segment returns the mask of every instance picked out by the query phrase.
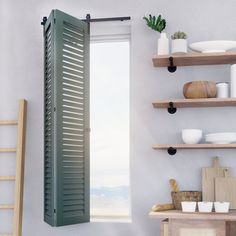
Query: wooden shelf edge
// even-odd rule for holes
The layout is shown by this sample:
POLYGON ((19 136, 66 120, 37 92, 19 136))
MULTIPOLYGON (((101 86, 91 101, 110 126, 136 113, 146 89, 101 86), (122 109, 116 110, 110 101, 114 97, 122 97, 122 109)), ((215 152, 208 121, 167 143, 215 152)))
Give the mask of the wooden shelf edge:
POLYGON ((175 149, 232 149, 236 148, 236 143, 230 144, 211 144, 205 143, 207 144, 159 144, 153 145, 152 149, 169 149, 171 147, 175 149))
POLYGON ((152 60, 153 62, 153 66, 156 67, 166 67, 170 65, 169 58, 173 56, 174 62, 174 66, 184 66, 203 65, 207 65, 228 64, 235 64, 236 62, 236 54, 235 50, 230 52, 218 53, 194 53, 180 54, 160 55, 154 56, 152 60))
POLYGON ((186 219, 213 220, 221 220, 232 221, 236 221, 236 211, 234 210, 230 210, 229 213, 213 213, 215 212, 209 213, 202 213, 198 212, 190 213, 185 213, 179 210, 168 210, 170 211, 154 212, 150 212, 149 215, 150 218, 163 219, 167 218, 176 219, 186 219))
POLYGON ((152 103, 153 107, 156 108, 168 108, 170 103, 173 103, 173 106, 177 108, 197 107, 221 107, 236 106, 236 98, 210 98, 206 99, 175 99, 157 100, 157 101, 152 103))

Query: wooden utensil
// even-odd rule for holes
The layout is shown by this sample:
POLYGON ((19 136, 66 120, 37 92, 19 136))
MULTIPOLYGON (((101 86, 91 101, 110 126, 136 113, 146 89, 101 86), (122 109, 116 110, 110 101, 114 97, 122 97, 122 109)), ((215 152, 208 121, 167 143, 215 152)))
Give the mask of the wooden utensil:
POLYGON ((171 210, 175 209, 173 204, 172 203, 168 203, 166 204, 157 204, 152 207, 152 211, 156 212, 159 211, 164 211, 171 210))
POLYGON ((230 171, 229 168, 224 167, 220 167, 219 162, 219 158, 217 157, 215 157, 213 161, 213 167, 208 167, 202 168, 202 187, 203 197, 203 201, 215 201, 215 178, 218 177, 224 177, 225 171, 226 169, 229 176, 230 175, 230 171))
POLYGON ((172 191, 175 192, 179 192, 179 188, 176 180, 174 179, 170 179, 169 181, 171 188, 172 191))
POLYGON ((230 202, 230 209, 236 209, 236 178, 234 177, 229 177, 229 174, 227 170, 225 170, 224 173, 224 177, 221 177, 215 178, 215 191, 216 201, 225 202, 230 202))
POLYGON ((184 85, 183 89, 183 93, 185 97, 186 98, 190 98, 194 99, 195 98, 212 98, 216 97, 216 91, 217 91, 216 87, 216 83, 212 81, 192 81, 194 82, 189 82, 184 85))

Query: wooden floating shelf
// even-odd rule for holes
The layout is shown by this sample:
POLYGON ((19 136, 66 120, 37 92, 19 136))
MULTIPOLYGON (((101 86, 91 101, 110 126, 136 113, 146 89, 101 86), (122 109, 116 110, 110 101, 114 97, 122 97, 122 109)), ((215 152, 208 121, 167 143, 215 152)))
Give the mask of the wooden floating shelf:
POLYGON ((155 102, 153 102, 153 107, 156 108, 168 108, 170 107, 170 103, 172 103, 173 107, 179 108, 196 107, 221 107, 236 106, 236 98, 209 98, 207 99, 182 99, 158 100, 155 102))
POLYGON ((170 211, 156 212, 150 212, 149 215, 152 218, 162 219, 169 218, 173 219, 190 220, 215 220, 232 221, 236 221, 236 211, 234 210, 230 210, 229 213, 213 213, 215 212, 209 213, 201 213, 197 212, 191 213, 185 213, 179 210, 168 210, 170 211))
POLYGON ((156 56, 152 59, 154 67, 166 67, 170 66, 170 62, 168 58, 173 57, 173 62, 174 66, 184 66, 203 65, 207 65, 228 64, 235 64, 236 62, 236 52, 226 52, 222 53, 194 53, 180 54, 176 54, 164 55, 156 56))
POLYGON ((153 149, 167 149, 171 148, 176 149, 232 149, 236 148, 236 143, 230 144, 213 144, 208 143, 204 144, 157 144, 153 146, 153 149))

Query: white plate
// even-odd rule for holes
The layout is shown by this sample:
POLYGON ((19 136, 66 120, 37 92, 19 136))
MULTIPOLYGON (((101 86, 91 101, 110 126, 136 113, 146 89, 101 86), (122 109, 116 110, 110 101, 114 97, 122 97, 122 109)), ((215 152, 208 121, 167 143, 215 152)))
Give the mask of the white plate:
POLYGON ((236 133, 232 132, 228 132, 226 133, 217 133, 209 134, 205 135, 205 138, 206 142, 217 144, 227 144, 236 142, 236 133))
POLYGON ((206 53, 225 52, 234 48, 236 48, 236 41, 222 40, 218 40, 214 41, 205 41, 193 43, 189 45, 189 48, 194 51, 205 53, 206 53))

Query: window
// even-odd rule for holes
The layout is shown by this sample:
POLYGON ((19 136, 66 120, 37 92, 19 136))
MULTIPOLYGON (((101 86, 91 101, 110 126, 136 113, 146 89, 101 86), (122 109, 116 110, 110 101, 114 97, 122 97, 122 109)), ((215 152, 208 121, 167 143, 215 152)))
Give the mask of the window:
POLYGON ((90 182, 91 216, 97 218, 122 219, 130 217, 130 198, 129 175, 129 59, 130 43, 128 38, 117 37, 113 36, 102 40, 92 40, 90 47, 90 125, 91 129, 90 144, 90 182))

